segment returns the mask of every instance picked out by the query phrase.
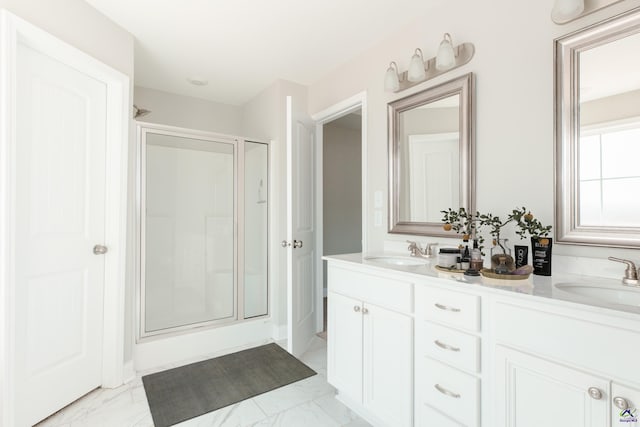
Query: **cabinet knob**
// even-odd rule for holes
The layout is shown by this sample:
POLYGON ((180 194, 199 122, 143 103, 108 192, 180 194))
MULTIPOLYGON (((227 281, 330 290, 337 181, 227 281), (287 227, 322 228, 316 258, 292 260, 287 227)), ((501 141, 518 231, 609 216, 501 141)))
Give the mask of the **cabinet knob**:
POLYGON ((602 394, 601 390, 596 387, 592 387, 588 388, 588 393, 590 397, 596 400, 598 400, 602 398, 602 394))
POLYGON ((363 314, 368 314, 369 312, 370 311, 366 308, 363 308, 362 311, 363 314))
POLYGON ((615 406, 622 410, 625 410, 629 408, 629 404, 627 400, 625 398, 617 396, 613 398, 613 402, 615 406))
POLYGON ((293 248, 295 249, 304 247, 303 246, 303 242, 298 240, 294 240, 293 243, 293 248))
POLYGON ((361 308, 361 307, 357 305, 353 307, 353 310, 356 312, 360 312, 361 308))

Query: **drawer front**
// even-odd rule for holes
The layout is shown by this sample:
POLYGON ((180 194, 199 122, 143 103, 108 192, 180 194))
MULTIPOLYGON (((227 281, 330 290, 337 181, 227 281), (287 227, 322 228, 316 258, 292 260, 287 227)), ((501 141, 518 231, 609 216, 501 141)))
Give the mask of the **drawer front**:
POLYGON ((427 404, 420 404, 416 406, 415 427, 464 427, 463 425, 447 417, 427 404))
POLYGON ((420 367, 416 372, 416 392, 417 396, 416 405, 428 404, 445 415, 468 427, 478 427, 480 396, 480 379, 426 357, 419 361, 420 367))
POLYGON ((480 369, 480 338, 430 322, 423 321, 416 324, 416 358, 418 359, 424 356, 428 356, 470 373, 477 373, 480 369))
POLYGON ((390 309, 406 313, 413 313, 413 283, 382 276, 369 274, 333 266, 330 265, 328 269, 328 290, 334 292, 360 299, 390 309))
POLYGON ((480 331, 480 296, 426 286, 416 286, 416 296, 415 309, 417 314, 424 319, 431 320, 475 332, 480 331))
POLYGON ((533 306, 512 305, 506 302, 498 302, 492 312, 495 323, 495 339, 498 343, 517 348, 526 349, 535 354, 553 359, 589 371, 616 378, 628 378, 629 372, 638 372, 638 351, 628 351, 640 342, 640 333, 591 321, 561 315, 559 308, 542 306, 537 309, 533 306))

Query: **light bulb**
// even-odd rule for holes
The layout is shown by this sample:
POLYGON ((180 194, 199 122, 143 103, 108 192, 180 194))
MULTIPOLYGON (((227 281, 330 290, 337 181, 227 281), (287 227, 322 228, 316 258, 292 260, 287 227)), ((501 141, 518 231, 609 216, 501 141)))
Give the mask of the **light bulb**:
POLYGON ((443 40, 440 44, 436 58, 436 69, 441 70, 446 70, 452 68, 455 64, 455 55, 450 35, 446 33, 443 40))
POLYGON ((384 87, 385 91, 390 92, 396 92, 399 88, 399 79, 397 69, 397 65, 395 62, 391 62, 385 74, 384 83, 384 87))
POLYGON ((410 82, 419 82, 425 79, 426 75, 424 61, 421 49, 417 48, 414 54, 411 59, 408 71, 408 75, 407 77, 410 82))

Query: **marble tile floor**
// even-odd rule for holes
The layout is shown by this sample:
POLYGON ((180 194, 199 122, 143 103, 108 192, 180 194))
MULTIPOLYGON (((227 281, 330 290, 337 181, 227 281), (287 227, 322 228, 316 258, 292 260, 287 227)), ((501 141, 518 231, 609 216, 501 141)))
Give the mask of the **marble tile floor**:
MULTIPOLYGON (((310 348, 300 359, 319 374, 314 376, 181 423, 176 426, 183 427, 243 427, 247 426, 266 427, 362 427, 370 425, 335 399, 335 389, 326 382, 326 341, 316 337, 310 348)), ((147 402, 141 376, 149 372, 138 373, 135 380, 116 389, 97 389, 38 424, 37 427, 152 427, 153 423, 147 402)))

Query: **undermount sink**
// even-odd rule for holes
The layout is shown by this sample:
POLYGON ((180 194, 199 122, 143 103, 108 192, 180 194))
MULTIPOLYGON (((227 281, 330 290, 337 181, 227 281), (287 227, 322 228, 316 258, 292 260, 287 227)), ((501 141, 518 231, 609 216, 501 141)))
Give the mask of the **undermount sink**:
POLYGON ((383 264, 399 266, 417 266, 429 264, 430 261, 427 259, 414 257, 392 256, 365 256, 364 260, 383 264))
POLYGON ((559 290, 571 293, 576 295, 611 304, 624 305, 640 307, 640 288, 626 287, 621 284, 615 288, 593 284, 575 283, 559 283, 554 285, 559 290))

